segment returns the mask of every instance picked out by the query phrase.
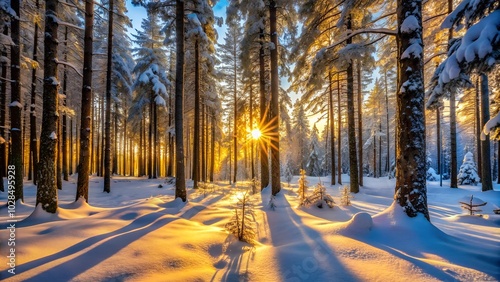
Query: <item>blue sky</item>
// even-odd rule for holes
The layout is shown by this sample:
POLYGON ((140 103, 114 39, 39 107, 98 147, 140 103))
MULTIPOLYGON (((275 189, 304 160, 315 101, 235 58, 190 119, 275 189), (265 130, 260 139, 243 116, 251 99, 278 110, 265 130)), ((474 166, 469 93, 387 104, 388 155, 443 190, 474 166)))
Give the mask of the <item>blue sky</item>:
MULTIPOLYGON (((144 18, 148 16, 144 8, 132 5, 131 1, 127 1, 127 6, 128 12, 127 14, 132 21, 133 26, 133 30, 130 30, 130 33, 135 34, 135 29, 141 30, 141 23, 144 18)), ((225 21, 226 13, 226 7, 229 1, 225 0, 220 0, 222 1, 218 1, 217 5, 213 8, 215 16, 219 17, 223 17, 225 21)), ((225 23, 222 27, 217 27, 218 35, 218 41, 222 43, 226 29, 225 23)))

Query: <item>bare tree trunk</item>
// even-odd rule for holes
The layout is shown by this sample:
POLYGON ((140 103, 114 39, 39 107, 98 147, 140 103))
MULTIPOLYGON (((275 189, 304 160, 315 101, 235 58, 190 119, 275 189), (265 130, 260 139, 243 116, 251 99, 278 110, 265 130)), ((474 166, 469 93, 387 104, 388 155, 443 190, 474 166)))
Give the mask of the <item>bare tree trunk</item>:
MULTIPOLYGON (((253 130, 253 104, 253 85, 251 82, 250 86, 249 101, 250 123, 250 130, 253 130)), ((255 175, 254 158, 254 141, 253 137, 250 141, 250 150, 251 170, 251 178, 252 180, 255 179, 255 175)))
POLYGON ((437 107, 436 110, 436 123, 437 147, 437 171, 440 176, 442 174, 441 167, 441 161, 442 163, 441 156, 442 137, 441 132, 441 111, 440 107, 437 107))
MULTIPOLYGON (((3 180, 3 177, 6 175, 6 165, 7 147, 5 130, 6 126, 6 102, 7 92, 6 90, 7 82, 2 80, 0 82, 0 136, 4 140, 0 144, 0 179, 2 179, 0 182, 0 191, 5 191, 3 180)), ((6 62, 1 62, 1 76, 5 78, 7 77, 7 66, 6 62)), ((6 25, 3 30, 3 34, 7 36, 8 34, 8 26, 6 25)), ((2 50, 2 56, 7 58, 7 52, 2 50)))
POLYGON ((478 168, 478 175, 481 179, 482 182, 482 151, 481 147, 482 143, 480 139, 482 126, 481 127, 481 122, 480 101, 481 97, 479 91, 479 76, 476 81, 475 94, 476 94, 475 103, 475 116, 476 138, 476 152, 478 168))
POLYGON ((152 162, 153 162, 152 167, 152 178, 156 180, 158 173, 158 146, 157 125, 157 106, 155 101, 152 106, 153 108, 153 138, 152 151, 153 155, 152 162))
POLYGON ((206 135, 206 106, 203 102, 202 104, 201 115, 202 119, 201 124, 201 132, 202 130, 201 137, 201 166, 201 180, 202 182, 206 182, 206 142, 207 144, 206 135))
POLYGON ((236 44, 233 45, 234 64, 233 69, 234 75, 233 80, 234 78, 233 92, 234 114, 234 122, 233 127, 234 125, 233 134, 233 140, 234 152, 233 150, 234 158, 234 165, 233 182, 235 185, 237 181, 238 159, 238 154, 237 133, 237 113, 238 115, 237 106, 237 61, 236 54, 237 56, 236 48, 236 44))
POLYGON ((175 198, 181 198, 185 203, 186 199, 186 194, 184 166, 183 135, 183 101, 184 57, 184 1, 180 0, 176 0, 176 50, 177 52, 175 90, 175 130, 176 152, 176 185, 175 198))
MULTIPOLYGON (((359 181, 358 166, 356 142, 355 125, 354 114, 354 91, 353 87, 354 83, 353 78, 353 64, 351 59, 347 68, 347 105, 348 127, 348 139, 349 157, 350 179, 350 191, 353 193, 359 193, 359 181)), ((347 22, 347 29, 351 31, 351 18, 349 15, 347 22)), ((352 44, 352 38, 347 39, 347 44, 352 44)))
MULTIPOLYGON (((36 106, 36 90, 37 80, 36 75, 37 69, 33 67, 32 71, 31 84, 31 95, 30 118, 30 137, 29 150, 30 152, 29 157, 29 164, 28 181, 32 177, 34 185, 37 185, 38 171, 37 172, 38 164, 38 142, 37 129, 36 106)), ((34 35, 33 42, 33 61, 38 62, 38 40, 39 26, 37 21, 35 21, 34 35)), ((38 0, 36 0, 36 11, 40 10, 40 5, 38 0)), ((0 179, 2 175, 0 172, 0 179)), ((1 149, 0 152, 1 155, 1 149)))
MULTIPOLYGON (((67 115, 65 111, 63 111, 61 129, 62 127, 62 135, 61 154, 62 170, 63 180, 67 181, 69 180, 68 167, 68 155, 67 148, 68 150, 67 135, 67 115)), ((68 101, 67 97, 68 93, 67 88, 67 78, 68 80, 67 72, 67 68, 68 67, 64 66, 63 79, 63 92, 64 96, 63 101, 63 106, 67 107, 67 101, 68 101)), ((68 33, 68 29, 69 28, 65 27, 65 50, 67 50, 68 33)), ((67 55, 67 51, 65 52, 64 61, 68 61, 67 55)))
POLYGON ((385 70, 384 74, 385 86, 385 100, 386 120, 386 148, 387 152, 386 165, 386 173, 389 174, 390 170, 390 129, 389 112, 388 91, 387 77, 387 73, 385 70))
POLYGON ((214 177, 215 157, 215 125, 216 127, 215 118, 215 110, 212 109, 211 118, 212 123, 211 128, 211 152, 210 171, 210 178, 209 176, 210 182, 214 182, 214 177))
POLYGON ((81 110, 80 135, 80 146, 77 189, 75 200, 76 201, 82 196, 88 203, 88 192, 90 168, 91 127, 93 123, 93 118, 91 114, 91 109, 93 108, 92 85, 92 67, 93 45, 93 21, 94 17, 93 0, 85 0, 85 21, 84 44, 84 64, 81 110))
POLYGON ((373 176, 374 178, 378 178, 377 174, 377 170, 376 153, 376 138, 374 133, 373 140, 373 176))
MULTIPOLYGON (((481 143, 482 175, 482 191, 486 191, 493 190, 493 186, 491 176, 491 161, 490 142, 489 135, 486 135, 484 139, 481 143)), ((488 76, 483 73, 480 75, 481 79, 481 128, 483 128, 486 123, 490 118, 489 105, 489 99, 488 76)))
POLYGON ((74 153, 73 140, 73 118, 70 118, 70 122, 69 141, 69 152, 70 150, 69 159, 69 175, 72 175, 74 171, 73 170, 74 153))
POLYGON ((280 146, 279 141, 279 89, 278 62, 278 45, 277 22, 277 4, 275 0, 271 0, 269 5, 270 15, 270 27, 271 41, 274 45, 274 48, 270 48, 271 74, 271 106, 270 110, 271 136, 271 175, 272 195, 275 195, 280 192, 281 188, 280 175, 280 161, 279 150, 280 146))
POLYGON ((422 4, 420 0, 398 0, 397 7, 398 27, 402 26, 403 22, 410 17, 417 21, 417 27, 409 30, 398 29, 398 70, 397 119, 397 148, 395 200, 404 210, 409 217, 415 217, 419 214, 423 214, 429 220, 429 214, 427 206, 426 183, 426 158, 424 101, 425 97, 423 75, 422 51, 406 55, 405 51, 416 42, 420 42, 420 46, 423 50, 422 29, 422 4))
POLYGON ((337 73, 337 100, 338 116, 337 121, 338 119, 338 132, 337 136, 338 140, 338 159, 337 163, 338 177, 338 181, 337 179, 338 184, 342 185, 342 176, 341 178, 342 170, 342 162, 341 133, 342 126, 341 115, 341 98, 340 79, 340 75, 341 74, 337 73))
POLYGON ((328 85, 329 91, 328 97, 329 99, 329 119, 330 133, 331 137, 330 139, 331 161, 331 185, 335 185, 336 183, 335 174, 336 170, 335 163, 335 133, 334 114, 333 103, 332 74, 330 70, 328 77, 329 79, 329 87, 328 85))
MULTIPOLYGON (((11 38, 14 43, 11 47, 11 66, 10 70, 11 74, 11 103, 9 107, 10 109, 11 146, 9 158, 9 167, 13 166, 15 173, 14 182, 14 193, 15 201, 19 200, 24 201, 23 188, 23 156, 22 121, 22 109, 21 84, 20 61, 20 25, 18 17, 11 17, 11 38)), ((10 5, 16 15, 20 15, 20 0, 11 0, 10 5)))
POLYGON ((39 179, 37 189, 37 194, 36 205, 41 205, 42 209, 50 213, 55 213, 57 209, 56 161, 57 151, 57 139, 58 103, 58 85, 57 62, 56 62, 58 43, 58 16, 57 12, 58 0, 47 0, 45 3, 46 7, 45 12, 44 67, 44 81, 43 104, 43 114, 42 121, 40 161, 39 179))
POLYGON ((114 134, 113 143, 113 152, 112 171, 112 175, 114 174, 118 174, 118 166, 119 162, 118 155, 118 106, 117 102, 114 102, 114 125, 113 136, 114 134))
POLYGON ((200 155, 200 83, 199 54, 199 43, 197 39, 195 42, 195 97, 194 126, 193 149, 193 189, 197 189, 198 187, 200 168, 200 161, 199 163, 200 155))
MULTIPOLYGON (((358 98, 357 96, 358 118, 358 159, 359 181, 359 185, 363 187, 363 141, 362 130, 363 132, 362 123, 362 105, 363 97, 362 93, 361 76, 361 63, 358 59, 357 64, 357 74, 358 98)), ((380 149, 379 152, 380 155, 380 149)), ((380 165, 379 168, 380 170, 380 165)))
MULTIPOLYGON (((261 27, 259 35, 260 46, 259 51, 259 74, 260 96, 260 131, 264 130, 264 127, 268 127, 268 116, 266 92, 265 85, 266 85, 265 70, 265 62, 264 60, 265 56, 264 43, 265 39, 264 30, 261 27)), ((268 136, 264 136, 264 138, 259 138, 260 146, 260 153, 261 175, 261 190, 265 188, 269 185, 269 166, 268 149, 267 140, 268 136)))
MULTIPOLYGON (((103 192, 110 193, 111 166, 111 89, 112 67, 112 59, 113 37, 113 24, 114 0, 109 0, 108 21, 108 31, 107 54, 107 64, 106 87, 106 98, 105 121, 105 134, 104 169, 104 183, 103 192)), ((116 151, 116 148, 113 149, 116 151)), ((116 158, 114 161, 116 162, 116 158)))

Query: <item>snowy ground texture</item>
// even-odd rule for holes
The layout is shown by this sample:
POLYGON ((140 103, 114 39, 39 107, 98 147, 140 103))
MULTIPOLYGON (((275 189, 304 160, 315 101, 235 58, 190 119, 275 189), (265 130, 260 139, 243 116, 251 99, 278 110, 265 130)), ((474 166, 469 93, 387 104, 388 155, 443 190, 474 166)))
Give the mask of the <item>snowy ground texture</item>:
MULTIPOLYGON (((1 239, 0 280, 5 281, 458 281, 500 281, 500 215, 493 214, 493 209, 500 207, 500 185, 495 185, 495 191, 481 192, 479 186, 465 186, 458 189, 447 188, 448 182, 442 188, 435 182, 428 182, 428 198, 432 225, 422 217, 409 219, 398 206, 392 205, 394 180, 365 178, 361 192, 355 195, 350 206, 339 206, 340 185, 330 186, 329 177, 321 178, 337 204, 334 208, 298 207, 297 190, 297 176, 276 198, 277 207, 274 211, 268 208, 270 191, 252 196, 257 237, 254 245, 236 241, 223 227, 230 218, 236 197, 250 184, 241 182, 235 187, 220 183, 213 193, 206 195, 189 189, 189 200, 186 204, 174 199, 174 186, 165 184, 163 179, 125 178, 113 177, 111 194, 102 193, 102 178, 90 178, 90 206, 83 202, 73 202, 76 186, 76 177, 65 183, 59 194, 60 206, 57 214, 51 215, 34 208, 36 189, 32 184, 25 183, 25 204, 17 205, 16 214, 19 221, 16 225, 16 275, 7 272, 8 238, 6 207, 0 208, 1 239), (460 208, 459 201, 468 201, 471 194, 489 204, 481 207, 483 216, 469 216, 460 208)), ((319 178, 309 178, 310 191, 319 178)), ((0 203, 5 203, 6 193, 0 193, 0 203)))

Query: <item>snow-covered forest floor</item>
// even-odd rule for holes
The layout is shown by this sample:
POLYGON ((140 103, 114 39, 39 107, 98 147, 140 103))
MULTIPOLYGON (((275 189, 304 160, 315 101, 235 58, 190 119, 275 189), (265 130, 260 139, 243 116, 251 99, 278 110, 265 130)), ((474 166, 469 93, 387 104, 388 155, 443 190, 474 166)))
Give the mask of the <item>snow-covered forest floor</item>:
MULTIPOLYGON (((297 176, 276 198, 276 210, 269 209, 270 191, 252 196, 257 237, 254 245, 239 242, 225 231, 224 226, 231 217, 236 199, 250 183, 241 182, 235 187, 220 183, 213 193, 205 194, 189 189, 189 200, 187 204, 174 199, 174 186, 165 184, 163 179, 127 178, 113 177, 111 194, 102 193, 102 178, 92 177, 90 183, 90 206, 83 202, 73 202, 76 188, 76 177, 72 177, 59 192, 60 207, 56 215, 50 215, 38 210, 33 213, 36 189, 32 184, 25 182, 25 203, 16 207, 16 217, 21 221, 16 224, 16 275, 8 274, 6 260, 8 231, 5 224, 8 215, 6 207, 0 208, 1 229, 0 233, 1 249, 0 279, 6 281, 452 281, 500 281, 500 215, 493 214, 493 209, 500 207, 500 185, 495 184, 495 191, 481 192, 479 186, 467 186, 456 189, 448 188, 448 181, 440 188, 438 182, 428 182, 428 199, 432 225, 422 217, 409 219, 399 207, 391 206, 393 199, 394 180, 366 178, 360 193, 355 195, 350 206, 340 206, 340 185, 330 186, 329 177, 320 178, 334 198, 337 205, 333 208, 298 207, 297 188, 297 176), (468 200, 471 194, 489 204, 482 207, 482 217, 465 215, 458 202, 468 200)), ((310 177, 309 182, 310 190, 320 179, 310 177)), ((0 202, 5 203, 7 193, 0 193, 0 202)))

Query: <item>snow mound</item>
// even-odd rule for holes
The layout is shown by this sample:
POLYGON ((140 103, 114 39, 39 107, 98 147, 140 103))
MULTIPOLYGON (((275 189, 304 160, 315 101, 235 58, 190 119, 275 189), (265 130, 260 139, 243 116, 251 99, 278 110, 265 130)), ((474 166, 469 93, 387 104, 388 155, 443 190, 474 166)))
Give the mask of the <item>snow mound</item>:
POLYGON ((373 226, 373 220, 371 216, 367 213, 365 212, 361 212, 356 214, 352 217, 352 219, 344 223, 341 224, 344 225, 344 231, 340 232, 345 235, 352 234, 352 233, 357 234, 365 233, 371 230, 373 226))

